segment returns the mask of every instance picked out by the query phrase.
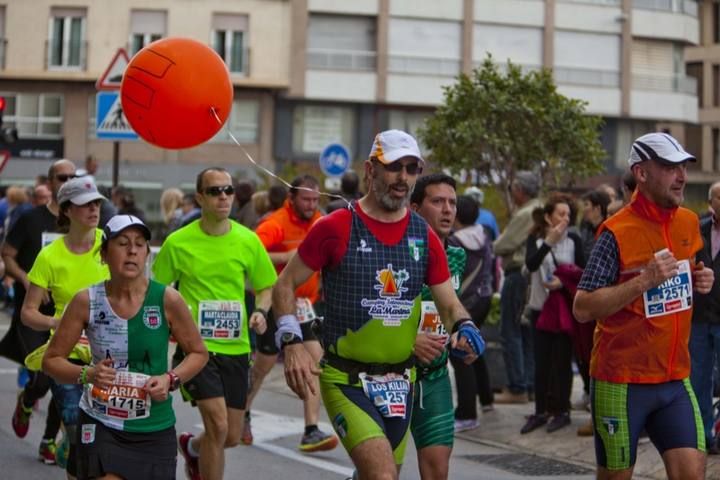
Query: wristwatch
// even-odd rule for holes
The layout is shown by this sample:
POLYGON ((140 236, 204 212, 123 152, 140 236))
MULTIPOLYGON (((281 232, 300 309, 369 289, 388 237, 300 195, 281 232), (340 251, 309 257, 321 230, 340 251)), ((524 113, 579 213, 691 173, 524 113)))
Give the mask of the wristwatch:
POLYGON ((180 378, 173 370, 166 372, 170 379, 170 382, 169 391, 173 391, 177 390, 180 386, 181 382, 180 378))
POLYGON ((302 339, 294 333, 290 332, 283 332, 280 338, 281 348, 283 350, 285 346, 295 344, 302 343, 302 339))

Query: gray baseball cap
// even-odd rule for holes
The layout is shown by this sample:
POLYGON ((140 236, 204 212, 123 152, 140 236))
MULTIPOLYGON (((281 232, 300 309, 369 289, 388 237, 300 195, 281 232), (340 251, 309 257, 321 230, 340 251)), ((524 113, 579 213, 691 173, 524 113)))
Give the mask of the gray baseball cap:
POLYGON ((93 180, 86 177, 77 177, 69 180, 62 185, 59 190, 57 196, 58 204, 62 204, 69 201, 75 205, 84 205, 92 201, 100 199, 104 200, 106 198, 99 193, 93 180))

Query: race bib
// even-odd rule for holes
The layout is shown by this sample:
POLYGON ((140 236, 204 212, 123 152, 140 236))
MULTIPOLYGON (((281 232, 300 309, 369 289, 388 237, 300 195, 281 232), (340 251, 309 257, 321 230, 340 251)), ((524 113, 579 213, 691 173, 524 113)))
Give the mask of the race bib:
POLYGON ((301 324, 315 320, 317 316, 313 306, 309 299, 306 297, 297 297, 296 300, 296 315, 298 320, 301 324))
POLYGON ((217 301, 203 301, 199 302, 198 313, 198 322, 201 336, 205 339, 221 340, 226 339, 231 340, 240 338, 242 330, 243 320, 243 307, 241 302, 237 301, 229 301, 219 300, 217 301))
POLYGON ((405 418, 407 411, 407 401, 410 390, 410 373, 407 369, 404 374, 389 373, 382 376, 370 376, 365 373, 360 373, 359 375, 365 395, 369 398, 382 416, 389 418, 396 417, 405 418))
POLYGON ((41 247, 43 248, 51 243, 58 238, 62 236, 63 235, 59 233, 47 232, 43 232, 41 236, 41 247))
POLYGON ((421 314, 418 332, 423 333, 433 334, 446 336, 447 332, 441 320, 434 302, 430 301, 421 301, 421 314))
POLYGON ((692 308, 692 277, 690 264, 688 260, 678 261, 678 274, 666 280, 662 284, 647 291, 643 295, 645 313, 646 317, 650 318, 669 314, 686 310, 692 308))
POLYGON ((99 414, 123 420, 129 420, 145 418, 149 417, 151 403, 146 390, 143 388, 150 376, 136 372, 118 371, 112 385, 107 389, 102 389, 91 384, 86 385, 89 395, 91 408, 99 414))

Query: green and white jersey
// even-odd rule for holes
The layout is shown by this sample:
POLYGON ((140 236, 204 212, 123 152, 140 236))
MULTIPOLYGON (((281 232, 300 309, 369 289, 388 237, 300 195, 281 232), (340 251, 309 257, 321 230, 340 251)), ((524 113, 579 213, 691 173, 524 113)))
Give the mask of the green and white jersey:
MULTIPOLYGON (((422 290, 422 300, 421 317, 419 330, 428 332, 445 334, 447 333, 442 323, 437 315, 437 310, 434 304, 430 290, 425 284, 422 290)), ((467 255, 463 248, 449 245, 445 247, 453 287, 457 293, 461 285, 461 281, 465 268, 467 255)), ((418 375, 424 378, 433 379, 443 375, 447 372, 446 364, 448 356, 448 352, 446 348, 440 356, 428 364, 418 363, 418 375), (423 371, 429 373, 423 375, 423 371)))
POLYGON ((256 292, 273 286, 277 279, 277 273, 262 243, 254 232, 231 220, 230 229, 226 234, 218 236, 207 235, 201 228, 198 220, 174 232, 168 237, 158 253, 153 266, 154 279, 166 285, 179 281, 179 291, 189 306, 207 348, 211 352, 229 355, 242 355, 250 352, 247 316, 245 308, 245 281, 246 277, 256 292))
POLYGON ((106 391, 90 385, 85 385, 80 406, 87 414, 110 428, 123 431, 143 433, 163 430, 175 424, 175 418, 172 406, 172 397, 160 402, 153 401, 143 388, 149 376, 164 375, 168 370, 168 345, 170 330, 165 316, 164 301, 165 286, 150 279, 143 305, 131 319, 120 318, 113 310, 107 298, 104 282, 89 287, 89 319, 86 332, 91 348, 93 365, 109 357, 113 360, 113 366, 118 372, 114 384, 106 391))

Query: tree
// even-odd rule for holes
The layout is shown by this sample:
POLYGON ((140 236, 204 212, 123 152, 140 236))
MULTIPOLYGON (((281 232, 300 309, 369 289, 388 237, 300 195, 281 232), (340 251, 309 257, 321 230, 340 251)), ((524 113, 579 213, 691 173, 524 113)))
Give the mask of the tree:
POLYGON ((508 188, 518 170, 532 170, 539 173, 546 188, 571 185, 577 179, 601 172, 606 154, 599 140, 602 118, 585 114, 586 102, 566 97, 558 92, 551 73, 548 69, 523 73, 519 66, 508 62, 506 68, 500 68, 489 54, 482 64, 469 75, 461 74, 456 84, 444 88, 444 101, 418 132, 418 137, 432 150, 431 161, 454 172, 474 170, 489 184, 498 186, 509 210, 510 204, 508 188))

